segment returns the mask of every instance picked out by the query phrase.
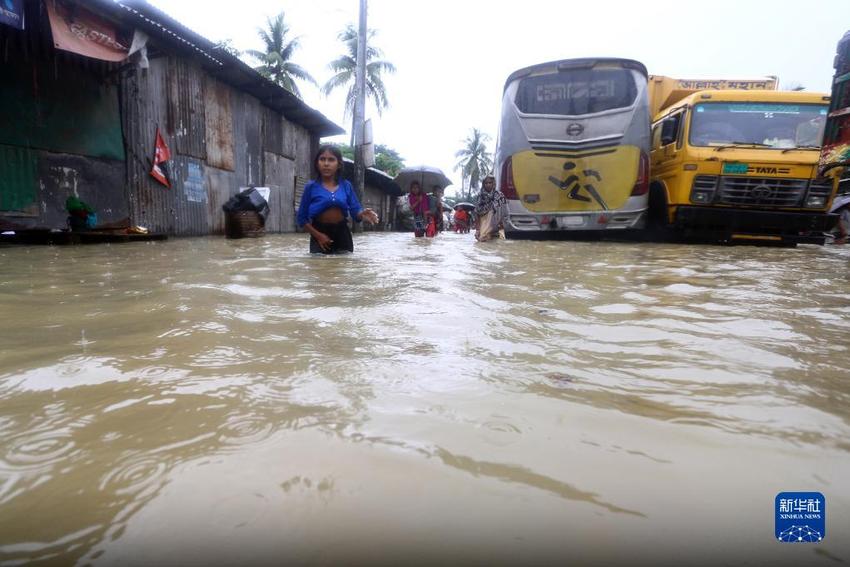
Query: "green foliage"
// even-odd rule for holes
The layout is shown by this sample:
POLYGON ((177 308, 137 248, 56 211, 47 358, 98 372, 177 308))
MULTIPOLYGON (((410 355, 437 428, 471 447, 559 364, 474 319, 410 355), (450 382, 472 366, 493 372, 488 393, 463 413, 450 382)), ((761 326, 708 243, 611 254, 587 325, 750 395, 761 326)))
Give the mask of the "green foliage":
POLYGON ((466 192, 461 191, 461 198, 468 198, 477 191, 484 176, 491 172, 493 165, 492 154, 488 152, 486 144, 490 139, 489 135, 474 127, 464 142, 464 147, 456 152, 455 157, 459 159, 454 169, 461 170, 462 178, 469 181, 461 184, 467 188, 466 192))
POLYGON ((384 145, 378 144, 375 148, 375 168, 395 177, 405 164, 405 160, 394 150, 384 145))
POLYGON ((230 55, 234 57, 239 58, 242 54, 242 52, 234 47, 232 39, 225 39, 227 40, 220 41, 215 44, 214 49, 221 51, 230 55))
POLYGON ((264 45, 265 51, 247 50, 247 54, 262 63, 253 69, 293 93, 300 98, 301 94, 296 84, 296 79, 305 81, 317 85, 315 80, 305 69, 290 60, 294 52, 300 45, 300 38, 296 37, 289 39, 290 27, 284 23, 284 13, 282 12, 274 18, 267 18, 267 28, 258 28, 258 34, 264 45))
MULTIPOLYGON (((404 158, 399 155, 397 151, 385 145, 377 144, 375 147, 375 164, 374 168, 384 172, 393 177, 395 177, 405 164, 404 158)), ((354 160, 354 151, 351 145, 338 145, 343 157, 354 160)))
POLYGON ((340 149, 340 151, 343 157, 354 161, 354 151, 353 146, 340 144, 336 146, 340 149))
MULTIPOLYGON (((358 40, 358 32, 350 23, 343 31, 339 33, 338 38, 345 46, 347 52, 330 63, 328 67, 335 73, 321 88, 322 93, 327 96, 336 89, 348 87, 345 104, 345 116, 353 116, 355 97, 355 77, 358 40)), ((371 40, 376 34, 376 30, 369 30, 367 36, 366 61, 366 99, 372 99, 376 106, 379 116, 389 105, 386 90, 382 76, 384 72, 393 73, 397 70, 394 65, 388 61, 377 59, 383 56, 382 51, 371 44, 371 40)), ((354 129, 352 125, 352 137, 354 129)))

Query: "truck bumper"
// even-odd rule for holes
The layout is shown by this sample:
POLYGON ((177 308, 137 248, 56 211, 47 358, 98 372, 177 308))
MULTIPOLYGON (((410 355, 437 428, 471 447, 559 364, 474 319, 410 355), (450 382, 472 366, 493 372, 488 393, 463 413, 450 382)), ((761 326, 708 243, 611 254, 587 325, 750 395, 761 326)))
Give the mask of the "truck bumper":
POLYGON ((793 212, 759 211, 746 209, 687 206, 679 206, 675 214, 674 227, 685 234, 728 241, 755 241, 785 243, 804 243, 823 244, 825 238, 823 233, 830 230, 837 221, 837 215, 820 212, 793 212))

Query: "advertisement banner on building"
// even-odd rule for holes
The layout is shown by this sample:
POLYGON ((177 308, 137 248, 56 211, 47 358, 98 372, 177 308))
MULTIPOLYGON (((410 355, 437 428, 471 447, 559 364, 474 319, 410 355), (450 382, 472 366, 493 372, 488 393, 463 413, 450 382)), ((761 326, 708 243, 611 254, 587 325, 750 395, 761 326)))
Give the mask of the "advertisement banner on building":
POLYGON ((24 30, 24 0, 0 0, 0 24, 4 24, 20 30, 24 30))
MULTIPOLYGON (((59 0, 45 0, 55 47, 59 49, 76 53, 85 56, 107 61, 118 62, 127 58, 129 51, 128 41, 119 37, 117 29, 110 23, 78 4, 67 4, 59 0)), ((0 0, 1 4, 7 0, 0 0)))

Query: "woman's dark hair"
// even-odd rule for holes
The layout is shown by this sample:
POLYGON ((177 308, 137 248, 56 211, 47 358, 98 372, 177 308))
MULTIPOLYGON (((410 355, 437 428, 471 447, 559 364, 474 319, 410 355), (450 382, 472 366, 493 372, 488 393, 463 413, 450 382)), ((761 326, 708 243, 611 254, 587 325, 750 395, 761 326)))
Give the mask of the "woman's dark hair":
POLYGON ((339 164, 339 167, 334 178, 339 183, 343 167, 343 160, 341 152, 337 146, 331 144, 327 144, 319 147, 313 162, 314 171, 316 175, 315 179, 321 182, 321 174, 318 167, 319 158, 323 153, 328 152, 332 153, 336 158, 339 164))

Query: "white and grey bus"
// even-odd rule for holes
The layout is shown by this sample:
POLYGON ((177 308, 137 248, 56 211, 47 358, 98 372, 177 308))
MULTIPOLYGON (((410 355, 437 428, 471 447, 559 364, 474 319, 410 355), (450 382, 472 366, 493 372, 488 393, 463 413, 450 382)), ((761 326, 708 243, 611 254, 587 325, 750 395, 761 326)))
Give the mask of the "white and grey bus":
POLYGON ((523 68, 511 74, 505 83, 496 155, 497 184, 508 200, 509 219, 505 226, 507 238, 515 238, 607 230, 643 228, 648 207, 650 120, 647 93, 647 71, 643 64, 633 60, 614 58, 587 58, 556 61, 523 68))

